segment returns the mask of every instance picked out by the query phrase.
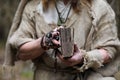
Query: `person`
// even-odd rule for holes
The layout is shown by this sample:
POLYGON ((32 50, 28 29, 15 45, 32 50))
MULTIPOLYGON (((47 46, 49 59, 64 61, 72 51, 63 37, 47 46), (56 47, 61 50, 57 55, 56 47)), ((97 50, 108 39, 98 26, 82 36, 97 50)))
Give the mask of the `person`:
POLYGON ((24 60, 22 61, 31 60, 34 64, 35 68, 34 75, 34 80, 115 80, 114 75, 118 70, 118 66, 114 65, 116 64, 117 50, 120 44, 118 37, 117 32, 115 17, 114 11, 112 9, 109 5, 105 0, 31 0, 29 1, 28 1, 23 12, 21 21, 19 27, 9 39, 8 41, 13 50, 16 50, 16 54, 13 54, 16 56, 17 60, 24 60), (69 58, 65 59, 60 51, 56 53, 56 57, 53 51, 57 48, 61 48, 61 43, 59 39, 60 38, 56 39, 56 37, 60 36, 60 32, 58 31, 62 28, 74 28, 74 50, 73 54, 74 55, 69 58))

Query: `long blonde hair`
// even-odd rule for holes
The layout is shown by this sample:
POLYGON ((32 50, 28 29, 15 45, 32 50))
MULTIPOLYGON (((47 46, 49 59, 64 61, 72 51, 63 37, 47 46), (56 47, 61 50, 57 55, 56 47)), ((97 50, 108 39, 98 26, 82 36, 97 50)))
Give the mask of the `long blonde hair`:
MULTIPOLYGON (((77 13, 81 11, 80 2, 82 0, 76 0, 72 1, 71 5, 72 3, 72 6, 73 10, 77 13)), ((43 8, 44 12, 45 11, 48 9, 49 5, 55 5, 55 1, 57 0, 42 0, 43 8)), ((83 1, 85 2, 86 1, 87 3, 91 3, 91 0, 85 0, 83 1)))

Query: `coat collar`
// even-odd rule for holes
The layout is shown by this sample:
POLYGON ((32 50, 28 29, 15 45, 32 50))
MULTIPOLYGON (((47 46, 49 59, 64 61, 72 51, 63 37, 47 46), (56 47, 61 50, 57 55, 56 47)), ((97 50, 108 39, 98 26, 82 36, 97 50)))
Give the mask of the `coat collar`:
MULTIPOLYGON (((81 13, 78 14, 73 11, 72 13, 65 24, 63 24, 67 27, 71 27, 77 20, 80 14, 81 13)), ((92 18, 95 19, 95 16, 94 15, 91 7, 93 6, 89 5, 91 4, 86 1, 88 0, 80 0, 81 7, 82 6, 86 6, 88 8, 88 12, 92 18)), ((93 24, 95 25, 95 21, 93 19, 93 24)), ((38 8, 37 11, 37 13, 40 14, 39 12, 40 10, 38 12, 38 8)), ((55 25, 57 24, 52 24, 55 25)), ((54 28, 56 27, 51 27, 54 28)), ((42 8, 41 9, 42 11, 42 8)))

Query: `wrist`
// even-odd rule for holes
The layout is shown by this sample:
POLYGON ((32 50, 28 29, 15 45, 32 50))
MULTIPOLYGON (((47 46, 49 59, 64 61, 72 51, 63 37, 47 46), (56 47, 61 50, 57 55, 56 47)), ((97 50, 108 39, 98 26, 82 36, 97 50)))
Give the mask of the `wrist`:
POLYGON ((44 36, 41 38, 40 45, 43 50, 48 50, 49 48, 50 47, 46 45, 45 40, 45 36, 44 36))
POLYGON ((99 49, 99 51, 101 54, 103 58, 104 62, 102 63, 106 63, 109 62, 110 59, 109 54, 106 50, 103 49, 99 49))

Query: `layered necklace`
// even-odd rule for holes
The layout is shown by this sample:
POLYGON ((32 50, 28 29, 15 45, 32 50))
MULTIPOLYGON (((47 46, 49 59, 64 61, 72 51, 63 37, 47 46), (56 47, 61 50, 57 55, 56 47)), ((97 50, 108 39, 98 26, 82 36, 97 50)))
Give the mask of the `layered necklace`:
POLYGON ((62 2, 60 3, 59 0, 55 2, 55 4, 56 10, 58 14, 58 20, 57 25, 59 26, 65 24, 67 20, 71 10, 71 2, 72 0, 69 1, 64 7, 64 8, 61 9, 63 10, 58 9, 64 6, 63 5, 65 3, 60 0, 62 2), (58 1, 59 3, 57 3, 58 1))

